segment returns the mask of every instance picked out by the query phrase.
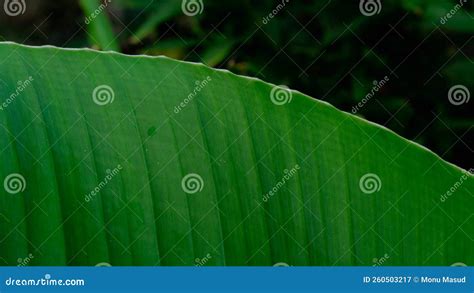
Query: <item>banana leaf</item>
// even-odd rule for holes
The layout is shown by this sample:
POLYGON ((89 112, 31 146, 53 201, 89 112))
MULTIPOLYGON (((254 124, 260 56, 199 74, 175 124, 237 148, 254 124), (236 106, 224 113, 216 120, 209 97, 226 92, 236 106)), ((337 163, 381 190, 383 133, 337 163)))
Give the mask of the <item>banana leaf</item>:
POLYGON ((384 128, 293 90, 206 66, 159 57, 133 56, 82 49, 64 49, 52 47, 29 47, 12 43, 0 43, 0 184, 0 261, 7 265, 105 265, 224 266, 243 265, 260 266, 445 265, 474 263, 473 232, 474 180, 470 173, 444 161, 432 152, 384 128))

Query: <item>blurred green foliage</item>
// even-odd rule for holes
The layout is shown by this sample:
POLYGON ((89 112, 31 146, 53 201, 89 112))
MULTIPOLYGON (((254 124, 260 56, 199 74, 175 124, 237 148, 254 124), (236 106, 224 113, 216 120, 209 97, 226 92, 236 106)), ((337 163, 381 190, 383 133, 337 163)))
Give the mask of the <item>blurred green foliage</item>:
POLYGON ((319 99, 326 100, 343 110, 350 111, 373 90, 374 83, 387 77, 389 81, 360 109, 357 114, 388 127, 403 136, 425 145, 446 159, 466 168, 473 167, 473 118, 472 102, 456 106, 448 101, 448 91, 453 85, 462 84, 474 92, 474 6, 472 0, 384 0, 380 14, 368 17, 362 14, 359 8, 359 1, 325 0, 252 1, 248 0, 202 0, 203 12, 191 17, 183 13, 182 0, 114 0, 103 2, 96 0, 66 1, 57 2, 28 1, 28 13, 14 19, 3 16, 0 20, 2 39, 31 44, 50 44, 66 47, 90 46, 99 49, 119 50, 128 54, 166 55, 173 58, 205 63, 211 66, 228 69, 239 74, 254 76, 276 84, 283 84, 319 99), (94 1, 97 7, 107 3, 105 13, 99 13, 87 25, 85 19, 95 13, 94 1))

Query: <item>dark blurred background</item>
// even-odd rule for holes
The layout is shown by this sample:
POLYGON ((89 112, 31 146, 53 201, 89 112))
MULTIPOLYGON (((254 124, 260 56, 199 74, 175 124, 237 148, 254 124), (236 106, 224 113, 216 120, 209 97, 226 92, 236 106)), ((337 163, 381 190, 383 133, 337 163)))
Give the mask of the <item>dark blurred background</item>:
POLYGON ((472 0, 384 0, 295 0, 259 1, 241 0, 70 0, 55 1, 24 0, 3 0, 4 4, 0 19, 0 39, 31 45, 49 44, 64 47, 90 47, 102 50, 114 50, 129 54, 166 55, 173 58, 206 63, 210 66, 228 69, 239 74, 259 77, 266 81, 291 87, 316 98, 325 100, 342 110, 354 113, 391 129, 403 136, 429 148, 447 160, 467 169, 474 167, 473 144, 473 106, 469 99, 474 90, 474 4, 472 0), (16 12, 11 4, 20 4, 21 9, 16 12))

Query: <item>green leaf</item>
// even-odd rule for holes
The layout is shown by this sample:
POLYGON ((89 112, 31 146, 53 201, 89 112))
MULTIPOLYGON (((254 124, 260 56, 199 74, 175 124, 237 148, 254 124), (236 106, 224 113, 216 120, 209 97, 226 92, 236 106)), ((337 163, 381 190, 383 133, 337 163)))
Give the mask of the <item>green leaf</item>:
POLYGON ((232 52, 232 50, 236 43, 236 40, 223 37, 218 37, 210 42, 209 46, 205 48, 205 49, 200 55, 201 62, 211 67, 217 66, 218 65, 225 60, 228 55, 232 52))
MULTIPOLYGON (((431 6, 427 9, 425 17, 428 23, 430 21, 432 26, 440 26, 444 28, 455 32, 466 33, 474 33, 474 18, 464 10, 463 6, 457 4, 449 7, 435 6, 431 6)), ((464 5, 466 5, 463 1, 464 5)))
POLYGON ((383 128, 300 93, 202 65, 176 61, 163 57, 127 56, 116 53, 46 47, 36 48, 3 42, 0 46, 0 95, 2 99, 0 114, 0 177, 4 184, 0 191, 0 260, 11 266, 28 259, 28 265, 93 265, 107 263, 114 265, 272 265, 278 263, 293 265, 379 265, 382 259, 384 265, 450 265, 454 263, 474 264, 473 237, 474 219, 472 215, 474 180, 468 173, 442 160, 430 151, 383 128))
POLYGON ((168 39, 161 40, 157 43, 142 50, 142 54, 158 56, 156 55, 162 55, 176 59, 183 59, 187 55, 186 53, 189 48, 198 44, 199 44, 199 41, 192 39, 186 40, 180 38, 168 39))
POLYGON ((424 22, 424 26, 430 29, 441 27, 449 31, 460 33, 474 33, 474 19, 468 11, 468 0, 447 1, 445 0, 402 0, 402 6, 406 9, 417 14, 421 15, 424 22))
POLYGON ((474 63, 469 60, 460 59, 454 61, 450 64, 446 66, 446 67, 443 71, 451 81, 451 82, 456 83, 464 84, 467 86, 474 86, 474 80, 470 77, 474 75, 474 63))
POLYGON ((105 0, 101 1, 95 0, 80 0, 80 4, 84 12, 85 16, 85 22, 87 26, 88 36, 91 44, 99 47, 100 49, 105 50, 119 51, 120 49, 117 39, 114 34, 113 29, 107 14, 107 7, 111 4, 111 0, 105 0))
POLYGON ((150 16, 148 16, 146 20, 131 37, 131 41, 134 45, 138 43, 153 32, 160 24, 182 13, 181 6, 181 2, 174 0, 161 0, 156 4, 154 9, 150 16))

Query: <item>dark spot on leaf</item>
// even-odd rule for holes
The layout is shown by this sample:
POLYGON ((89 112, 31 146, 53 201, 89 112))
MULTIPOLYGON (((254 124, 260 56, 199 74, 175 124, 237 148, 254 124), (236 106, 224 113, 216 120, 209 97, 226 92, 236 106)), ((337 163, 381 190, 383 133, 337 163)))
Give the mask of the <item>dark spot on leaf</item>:
POLYGON ((150 127, 147 132, 150 137, 156 134, 157 129, 155 128, 157 127, 150 127))

